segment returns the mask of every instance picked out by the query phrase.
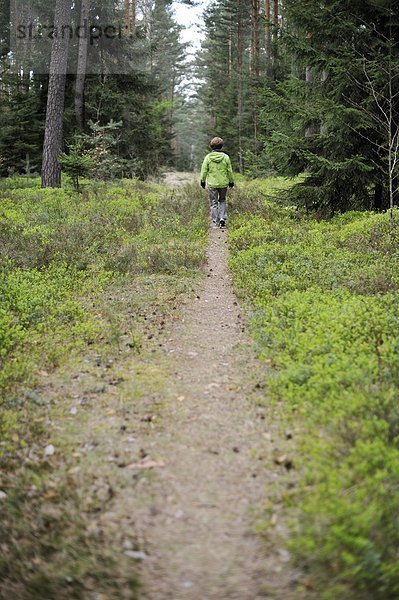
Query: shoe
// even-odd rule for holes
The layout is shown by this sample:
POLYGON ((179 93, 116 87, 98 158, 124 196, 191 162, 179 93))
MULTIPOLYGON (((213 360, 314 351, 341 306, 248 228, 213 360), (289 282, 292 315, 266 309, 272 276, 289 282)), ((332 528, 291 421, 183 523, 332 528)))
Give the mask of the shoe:
POLYGON ((225 228, 225 221, 223 220, 221 220, 219 224, 219 228, 225 228))

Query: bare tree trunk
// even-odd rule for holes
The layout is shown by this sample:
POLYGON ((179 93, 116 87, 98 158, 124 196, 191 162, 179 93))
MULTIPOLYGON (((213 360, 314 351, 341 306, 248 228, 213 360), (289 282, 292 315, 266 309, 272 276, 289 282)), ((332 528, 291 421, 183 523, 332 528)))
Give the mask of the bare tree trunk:
POLYGON ((135 36, 136 32, 136 15, 137 13, 136 0, 131 0, 131 4, 130 25, 130 34, 131 36, 135 36))
POLYGON ((251 75, 258 78, 260 74, 259 67, 260 44, 259 35, 259 22, 260 4, 260 0, 251 0, 251 43, 251 75))
POLYGON ((273 37, 273 52, 272 61, 275 63, 277 59, 278 46, 277 41, 278 33, 277 33, 279 21, 279 4, 278 0, 273 0, 273 26, 274 30, 273 37))
POLYGON ((55 34, 53 39, 50 64, 47 103, 43 151, 42 174, 42 187, 61 187, 61 167, 59 161, 59 155, 62 149, 63 139, 63 119, 69 40, 71 13, 71 7, 70 0, 56 0, 54 23, 55 34))
MULTIPOLYGON (((78 59, 75 89, 75 113, 77 122, 80 128, 83 129, 84 117, 84 93, 87 65, 88 44, 88 40, 86 35, 79 37, 78 59)), ((80 28, 87 28, 90 8, 90 0, 82 0, 81 8, 80 23, 80 28)))
POLYGON ((271 7, 270 0, 265 0, 264 6, 265 18, 264 36, 265 40, 265 49, 266 69, 266 73, 270 75, 271 69, 271 62, 272 58, 271 53, 271 28, 270 30, 271 7))
POLYGON ((230 28, 229 32, 228 45, 228 78, 231 79, 232 71, 232 32, 230 28))
POLYGON ((251 0, 251 62, 250 67, 252 102, 252 116, 254 140, 256 145, 258 134, 258 118, 259 114, 258 97, 258 91, 260 72, 260 0, 251 0))
MULTIPOLYGON (((124 33, 125 37, 129 38, 134 36, 136 32, 136 15, 137 11, 136 0, 124 0, 124 33)), ((146 17, 146 11, 144 16, 146 17)), ((147 8, 144 9, 147 11, 147 8)))
POLYGON ((238 134, 239 172, 242 173, 244 168, 243 159, 242 136, 244 115, 243 114, 244 107, 243 94, 243 54, 244 48, 242 15, 241 4, 242 0, 237 0, 237 72, 238 78, 237 101, 237 116, 238 134))
POLYGON ((273 22, 275 30, 275 31, 274 35, 276 40, 277 35, 277 31, 279 20, 278 21, 279 13, 279 4, 278 0, 273 0, 273 22))
POLYGON ((151 4, 150 0, 144 0, 143 16, 144 18, 144 30, 148 39, 151 39, 151 4))
POLYGON ((129 37, 130 35, 130 0, 124 0, 124 33, 125 37, 129 37))

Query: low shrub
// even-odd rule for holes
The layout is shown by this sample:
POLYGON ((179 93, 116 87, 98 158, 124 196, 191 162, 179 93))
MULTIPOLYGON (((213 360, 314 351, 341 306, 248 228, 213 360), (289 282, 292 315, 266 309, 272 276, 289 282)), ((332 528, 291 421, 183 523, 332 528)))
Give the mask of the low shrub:
POLYGON ((399 499, 399 413, 398 409, 399 365, 399 312, 398 213, 391 224, 387 214, 355 212, 319 222, 299 215, 275 203, 273 212, 237 216, 231 225, 230 237, 231 265, 237 290, 253 307, 252 329, 260 356, 273 364, 276 373, 267 380, 270 401, 281 403, 302 434, 298 443, 299 483, 286 500, 293 516, 292 538, 289 544, 294 555, 308 575, 307 597, 328 600, 380 600, 399 597, 399 570, 397 560, 399 540, 399 521, 396 516, 399 499))
POLYGON ((200 193, 193 187, 172 193, 159 186, 130 181, 109 184, 89 185, 85 194, 74 193, 65 189, 39 189, 38 184, 20 187, 18 179, 14 188, 1 186, 0 227, 1 266, 0 287, 0 392, 4 393, 19 381, 30 382, 39 365, 55 366, 66 349, 72 350, 96 341, 105 325, 95 312, 87 309, 107 285, 113 285, 121 275, 190 273, 203 263, 207 228, 207 208, 200 193))

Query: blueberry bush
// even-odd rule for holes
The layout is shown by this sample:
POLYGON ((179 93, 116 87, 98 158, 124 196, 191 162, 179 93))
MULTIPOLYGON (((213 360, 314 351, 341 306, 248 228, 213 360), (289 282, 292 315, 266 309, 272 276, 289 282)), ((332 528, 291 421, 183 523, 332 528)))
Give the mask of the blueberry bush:
POLYGON ((230 230, 230 262, 237 292, 251 305, 251 326, 260 357, 274 368, 267 380, 266 401, 282 407, 286 417, 299 432, 296 485, 285 498, 286 509, 291 512, 292 527, 288 544, 295 558, 307 574, 306 597, 327 600, 383 600, 399 598, 399 518, 399 409, 399 213, 395 212, 392 224, 387 213, 352 212, 319 221, 277 201, 270 190, 280 182, 251 183, 252 209, 248 200, 248 190, 237 194, 230 230))

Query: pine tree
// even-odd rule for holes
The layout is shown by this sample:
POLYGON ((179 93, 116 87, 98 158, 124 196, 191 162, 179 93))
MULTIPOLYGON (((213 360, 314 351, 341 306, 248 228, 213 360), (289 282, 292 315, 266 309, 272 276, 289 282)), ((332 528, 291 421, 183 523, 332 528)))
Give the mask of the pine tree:
POLYGON ((321 3, 310 0, 302 3, 286 0, 284 16, 287 24, 279 46, 289 56, 291 67, 276 87, 265 91, 266 106, 263 112, 262 120, 267 152, 274 165, 280 172, 293 174, 306 171, 308 176, 304 184, 295 189, 296 198, 310 207, 325 207, 331 211, 360 207, 386 207, 389 201, 393 202, 393 183, 399 167, 395 134, 399 121, 398 95, 399 91, 397 38, 399 33, 398 0, 382 0, 377 3, 352 2, 350 6, 342 0, 321 3), (374 190, 374 202, 371 194, 374 190))
POLYGON ((45 82, 43 77, 31 76, 29 88, 22 86, 20 77, 9 73, 7 76, 3 76, 0 89, 0 112, 1 116, 0 139, 0 176, 6 176, 11 173, 20 173, 31 174, 40 170, 41 160, 41 151, 43 139, 43 127, 45 108, 45 82))

